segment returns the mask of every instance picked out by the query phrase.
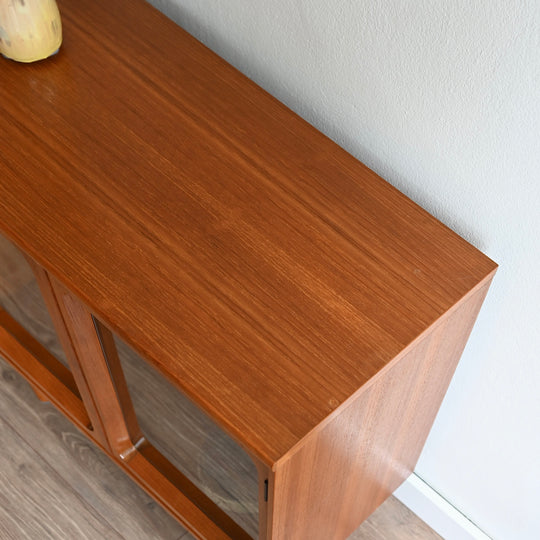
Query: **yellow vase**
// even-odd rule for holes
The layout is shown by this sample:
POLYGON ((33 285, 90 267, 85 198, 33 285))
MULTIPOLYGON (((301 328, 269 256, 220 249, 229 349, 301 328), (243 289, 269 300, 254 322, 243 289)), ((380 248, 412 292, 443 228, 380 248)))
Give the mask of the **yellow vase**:
POLYGON ((60 15, 55 0, 0 0, 0 51, 5 57, 22 62, 32 62, 49 57, 59 49, 62 41, 62 29, 60 15))

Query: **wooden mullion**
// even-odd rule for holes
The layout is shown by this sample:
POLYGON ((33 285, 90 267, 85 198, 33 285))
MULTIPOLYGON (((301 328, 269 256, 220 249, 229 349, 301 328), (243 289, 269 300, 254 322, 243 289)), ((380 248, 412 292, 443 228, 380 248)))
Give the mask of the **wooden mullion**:
POLYGON ((82 303, 54 278, 49 279, 74 353, 72 357, 73 364, 83 377, 91 401, 103 430, 104 436, 103 445, 107 447, 110 453, 122 459, 127 459, 143 439, 136 418, 123 376, 112 338, 104 327, 100 325, 82 303))
POLYGON ((44 301, 52 320, 60 342, 64 350, 70 369, 87 412, 90 419, 95 438, 100 442, 101 446, 109 448, 102 419, 98 411, 95 401, 84 374, 81 368, 77 352, 73 342, 73 332, 69 331, 68 326, 64 318, 64 314, 61 309, 61 304, 58 298, 57 292, 53 286, 50 275, 39 265, 31 258, 27 256, 27 260, 33 271, 44 301))

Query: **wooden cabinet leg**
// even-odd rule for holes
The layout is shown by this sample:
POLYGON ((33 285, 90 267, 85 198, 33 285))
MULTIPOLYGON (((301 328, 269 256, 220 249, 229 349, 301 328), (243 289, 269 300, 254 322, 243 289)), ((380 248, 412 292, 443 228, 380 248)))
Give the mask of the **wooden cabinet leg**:
POLYGON ((81 369, 77 353, 73 344, 71 334, 64 319, 64 316, 60 308, 60 303, 48 273, 32 259, 28 257, 26 257, 33 271, 40 289, 41 293, 54 325, 57 335, 65 353, 72 374, 90 420, 93 435, 98 442, 105 448, 109 448, 107 441, 103 424, 96 407, 85 377, 81 369))

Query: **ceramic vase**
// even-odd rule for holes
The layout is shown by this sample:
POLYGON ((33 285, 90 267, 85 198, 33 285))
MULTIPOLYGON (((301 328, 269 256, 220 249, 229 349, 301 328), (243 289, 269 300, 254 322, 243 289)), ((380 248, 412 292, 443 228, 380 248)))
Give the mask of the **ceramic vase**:
POLYGON ((62 41, 62 29, 59 11, 55 0, 0 0, 0 52, 6 57, 21 62, 32 62, 46 58, 58 51, 62 41))

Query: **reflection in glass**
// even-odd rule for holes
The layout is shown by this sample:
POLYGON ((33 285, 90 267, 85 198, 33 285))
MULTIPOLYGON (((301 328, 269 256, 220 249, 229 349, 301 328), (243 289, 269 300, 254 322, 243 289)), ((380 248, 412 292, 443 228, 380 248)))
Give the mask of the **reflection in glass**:
POLYGON ((119 339, 115 338, 119 354, 140 426, 146 438, 174 465, 254 538, 258 538, 258 483, 256 467, 244 450, 231 439, 192 403, 119 339))
POLYGON ((63 351, 60 345, 52 322, 40 293, 39 288, 32 271, 23 254, 9 241, 0 234, 0 306, 16 320, 38 341, 61 362, 67 365, 63 351))

